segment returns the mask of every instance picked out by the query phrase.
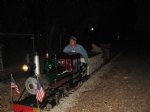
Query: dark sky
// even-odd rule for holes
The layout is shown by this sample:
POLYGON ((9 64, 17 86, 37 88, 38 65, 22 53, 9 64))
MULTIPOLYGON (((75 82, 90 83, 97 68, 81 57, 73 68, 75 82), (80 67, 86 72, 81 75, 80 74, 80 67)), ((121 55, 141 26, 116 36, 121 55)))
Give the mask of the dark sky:
POLYGON ((146 33, 150 31, 150 1, 148 0, 136 0, 137 6, 137 18, 136 31, 140 33, 146 33))
MULTIPOLYGON (((12 35, 15 34, 33 34, 36 39, 36 45, 38 45, 37 49, 40 51, 48 50, 52 51, 56 51, 61 50, 62 52, 63 47, 67 44, 69 36, 73 35, 78 37, 78 42, 82 44, 85 48, 89 47, 91 42, 94 41, 103 42, 109 40, 116 39, 116 36, 119 35, 124 39, 128 38, 129 39, 136 34, 145 34, 150 31, 150 13, 149 15, 150 7, 150 2, 147 0, 0 0, 0 43, 6 44, 3 46, 4 54, 8 55, 6 51, 12 51, 12 55, 16 56, 15 50, 20 51, 27 48, 27 45, 31 51, 32 49, 32 43, 31 36, 19 35, 12 35), (90 27, 95 27, 95 30, 92 32, 90 31, 90 27)), ((22 54, 27 51, 23 50, 22 54)), ((7 61, 8 58, 5 57, 7 61)))
MULTIPOLYGON (((69 35, 74 35, 79 37, 83 39, 92 36, 99 40, 101 36, 105 39, 119 35, 126 37, 133 35, 136 33, 145 33, 150 31, 150 21, 149 10, 150 2, 143 0, 98 0, 40 0, 1 0, 0 6, 1 10, 0 21, 0 33, 31 33, 35 34, 35 37, 39 39, 42 38, 46 39, 49 44, 52 45, 53 42, 58 40, 61 36, 65 41, 69 35), (92 35, 89 30, 91 26, 95 26, 95 31, 92 35)), ((54 47, 50 46, 48 47, 54 47)))

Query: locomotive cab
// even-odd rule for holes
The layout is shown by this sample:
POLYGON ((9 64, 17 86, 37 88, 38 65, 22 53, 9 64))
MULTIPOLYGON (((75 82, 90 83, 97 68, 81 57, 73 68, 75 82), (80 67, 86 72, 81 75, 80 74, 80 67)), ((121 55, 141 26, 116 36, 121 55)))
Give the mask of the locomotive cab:
POLYGON ((69 53, 70 54, 66 53, 59 53, 59 54, 52 56, 51 59, 45 59, 48 60, 44 65, 45 65, 45 69, 44 67, 46 73, 50 72, 52 70, 56 69, 60 69, 60 68, 67 71, 74 72, 76 71, 74 70, 78 70, 79 66, 81 63, 80 59, 81 55, 76 53, 77 54, 73 53, 75 54, 69 53))

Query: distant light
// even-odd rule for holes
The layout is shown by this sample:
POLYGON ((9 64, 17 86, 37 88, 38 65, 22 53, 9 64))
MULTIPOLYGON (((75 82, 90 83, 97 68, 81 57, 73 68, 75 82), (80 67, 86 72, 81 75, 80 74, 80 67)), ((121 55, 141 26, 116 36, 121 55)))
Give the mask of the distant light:
POLYGON ((118 36, 118 40, 120 38, 119 34, 118 36))
POLYGON ((91 31, 94 31, 94 29, 95 28, 91 27, 91 31))

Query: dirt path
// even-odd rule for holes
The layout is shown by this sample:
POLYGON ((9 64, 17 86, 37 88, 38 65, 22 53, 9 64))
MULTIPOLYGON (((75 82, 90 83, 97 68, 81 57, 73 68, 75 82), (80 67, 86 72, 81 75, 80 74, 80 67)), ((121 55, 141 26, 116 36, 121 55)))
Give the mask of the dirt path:
POLYGON ((150 112, 150 59, 149 57, 150 55, 145 52, 140 51, 133 51, 132 49, 132 52, 128 51, 129 52, 125 52, 113 63, 113 67, 103 76, 100 76, 100 71, 98 74, 97 72, 97 77, 99 76, 100 83, 94 87, 94 89, 90 91, 82 92, 80 93, 80 97, 77 99, 79 99, 75 106, 68 109, 68 112, 150 112))

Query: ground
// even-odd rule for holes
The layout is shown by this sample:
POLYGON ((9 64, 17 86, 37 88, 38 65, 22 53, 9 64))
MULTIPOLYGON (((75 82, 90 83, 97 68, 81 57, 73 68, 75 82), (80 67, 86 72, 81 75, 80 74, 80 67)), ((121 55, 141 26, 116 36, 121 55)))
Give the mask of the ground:
MULTIPOLYGON (((85 82, 81 85, 71 94, 68 97, 61 99, 60 104, 52 109, 51 112, 150 112, 150 74, 150 57, 149 59, 150 55, 145 49, 145 51, 141 48, 130 48, 130 50, 128 49, 124 50, 121 52, 116 56, 108 63, 102 67, 99 71, 95 73, 85 82)), ((4 102, 8 102, 3 104, 5 107, 5 109, 9 108, 10 96, 10 90, 8 89, 3 89, 5 90, 0 89, 0 94, 2 97, 4 102)), ((24 82, 22 81, 22 86, 24 82)), ((9 88, 9 84, 7 87, 9 88)))

